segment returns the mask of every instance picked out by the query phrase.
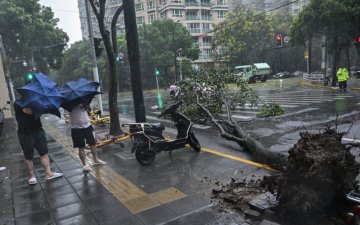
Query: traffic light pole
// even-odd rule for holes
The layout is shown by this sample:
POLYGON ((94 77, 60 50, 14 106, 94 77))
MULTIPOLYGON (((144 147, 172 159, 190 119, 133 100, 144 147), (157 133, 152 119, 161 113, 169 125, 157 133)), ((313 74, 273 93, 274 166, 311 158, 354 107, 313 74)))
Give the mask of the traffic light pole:
MULTIPOLYGON (((93 68, 94 81, 99 82, 99 77, 97 64, 95 52, 95 47, 93 35, 93 29, 91 19, 90 11, 90 7, 88 1, 89 0, 84 0, 85 2, 86 15, 88 27, 89 37, 91 45, 90 51, 91 53, 93 68)), ((103 111, 103 107, 102 103, 101 94, 98 94, 97 96, 98 106, 102 113, 103 111)), ((99 93, 100 92, 100 88, 98 88, 99 93)))

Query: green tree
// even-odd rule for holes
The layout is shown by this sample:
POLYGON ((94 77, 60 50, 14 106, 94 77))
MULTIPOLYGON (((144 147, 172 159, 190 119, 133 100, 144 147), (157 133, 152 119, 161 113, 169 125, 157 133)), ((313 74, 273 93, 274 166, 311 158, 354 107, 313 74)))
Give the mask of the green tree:
POLYGON ((9 66, 11 73, 18 76, 12 78, 19 84, 21 75, 25 70, 30 68, 31 64, 31 58, 33 58, 36 69, 44 73, 48 73, 51 68, 56 69, 60 67, 62 62, 62 56, 66 41, 68 41, 68 37, 66 33, 56 26, 59 19, 55 19, 51 8, 39 5, 39 0, 2 0, 0 3, 0 33, 3 40, 6 53, 9 60, 8 64, 11 65, 11 61, 21 60, 25 59, 30 67, 26 68, 9 66))
MULTIPOLYGON (((180 24, 170 19, 163 19, 161 20, 157 20, 150 24, 144 24, 139 27, 139 40, 142 63, 144 70, 144 84, 148 85, 152 83, 155 84, 154 79, 154 74, 155 68, 160 69, 161 72, 160 79, 166 84, 179 80, 179 69, 177 57, 179 56, 187 58, 189 60, 194 60, 198 59, 199 53, 198 47, 192 45, 192 39, 188 30, 180 24)), ((147 88, 153 87, 155 85, 147 86, 147 88)))
POLYGON ((291 30, 292 36, 295 44, 304 44, 305 41, 313 38, 317 38, 321 35, 325 35, 327 38, 327 46, 329 52, 333 53, 332 73, 333 81, 332 85, 336 85, 336 72, 342 52, 345 52, 348 64, 348 69, 350 69, 349 61, 349 49, 354 41, 355 36, 360 34, 360 7, 357 0, 352 0, 344 1, 338 0, 312 0, 309 5, 306 6, 296 19, 291 30))
POLYGON ((254 11, 240 7, 232 13, 228 13, 226 20, 214 28, 215 33, 213 42, 215 47, 219 49, 220 54, 216 55, 218 59, 224 58, 227 59, 232 67, 236 65, 254 63, 249 61, 248 57, 251 51, 254 51, 255 61, 264 61, 266 55, 272 47, 273 45, 272 41, 274 37, 274 30, 271 22, 271 18, 263 14, 255 15, 254 11))
MULTIPOLYGON (((72 80, 76 80, 81 77, 84 77, 91 80, 93 79, 93 75, 91 57, 89 40, 83 40, 73 43, 64 53, 62 66, 57 70, 52 72, 52 76, 55 81, 60 85, 72 80)), ((103 55, 97 60, 98 64, 99 74, 101 74, 101 80, 107 80, 108 74, 106 56, 103 55)), ((102 91, 107 90, 107 84, 105 81, 102 85, 102 91)))

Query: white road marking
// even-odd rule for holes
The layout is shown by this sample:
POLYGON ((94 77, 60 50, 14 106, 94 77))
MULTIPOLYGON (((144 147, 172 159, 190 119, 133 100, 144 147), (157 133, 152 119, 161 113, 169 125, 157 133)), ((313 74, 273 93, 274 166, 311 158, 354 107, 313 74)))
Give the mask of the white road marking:
POLYGON ((360 140, 358 139, 342 138, 343 141, 347 141, 351 142, 360 143, 360 140))

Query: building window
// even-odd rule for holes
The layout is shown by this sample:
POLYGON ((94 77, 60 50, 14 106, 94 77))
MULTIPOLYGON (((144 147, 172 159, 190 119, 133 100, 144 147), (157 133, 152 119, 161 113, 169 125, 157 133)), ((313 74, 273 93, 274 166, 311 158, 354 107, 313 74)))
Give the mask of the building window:
POLYGON ((190 11, 186 12, 186 20, 198 20, 199 19, 196 11, 190 11))
POLYGON ((167 12, 166 11, 162 13, 160 15, 161 18, 167 18, 167 12))
POLYGON ((226 12, 224 11, 218 11, 218 18, 225 18, 226 12))
POLYGON ((225 0, 217 0, 217 4, 220 5, 225 5, 225 0))
POLYGON ((143 3, 139 3, 135 5, 136 12, 137 11, 143 11, 144 9, 143 3))
POLYGON ((150 9, 154 9, 155 8, 155 4, 154 1, 150 1, 148 2, 147 3, 147 9, 149 10, 150 9))
POLYGON ((209 12, 201 12, 201 19, 204 20, 211 20, 211 13, 209 12))
POLYGON ((136 17, 136 23, 138 24, 142 24, 146 21, 144 21, 144 16, 138 16, 140 17, 136 17))
POLYGON ((205 37, 203 38, 202 39, 202 45, 205 46, 211 46, 211 38, 209 37, 205 37))
POLYGON ((155 14, 152 14, 148 15, 148 22, 151 23, 155 20, 156 20, 156 18, 155 14))
POLYGON ((172 0, 172 3, 182 3, 181 0, 172 0))
POLYGON ((186 26, 187 28, 190 33, 200 33, 200 24, 198 23, 188 23, 186 26))
POLYGON ((202 26, 203 31, 202 29, 203 34, 204 33, 209 32, 211 32, 211 24, 209 23, 203 23, 202 26))
POLYGON ((182 17, 182 13, 181 9, 173 9, 173 17, 182 17))

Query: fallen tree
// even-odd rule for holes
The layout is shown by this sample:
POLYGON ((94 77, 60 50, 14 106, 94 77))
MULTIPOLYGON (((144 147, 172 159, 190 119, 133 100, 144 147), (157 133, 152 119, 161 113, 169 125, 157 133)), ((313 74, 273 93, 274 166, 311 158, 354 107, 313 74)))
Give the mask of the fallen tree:
MULTIPOLYGON (((182 94, 179 98, 187 103, 183 111, 195 119, 200 117, 212 122, 223 138, 236 142, 253 156, 256 161, 267 164, 282 172, 270 177, 265 178, 262 183, 266 190, 258 186, 258 192, 255 185, 232 180, 229 185, 220 185, 220 189, 213 191, 214 195, 236 209, 241 208, 250 196, 270 189, 278 199, 278 206, 277 211, 281 218, 294 224, 311 224, 320 217, 340 212, 345 202, 345 194, 353 188, 359 171, 359 167, 350 151, 351 146, 342 145, 341 139, 345 133, 338 133, 335 128, 327 127, 324 131, 314 134, 306 132, 300 133, 300 140, 289 151, 289 155, 272 152, 259 141, 244 131, 239 123, 233 121, 231 114, 231 109, 249 104, 256 106, 261 99, 243 81, 228 77, 232 81, 236 81, 237 89, 233 91, 229 91, 226 84, 227 80, 216 72, 205 77, 198 76, 191 80, 181 83, 182 94), (218 116, 225 109, 227 117, 225 118, 218 116)), ((268 117, 278 113, 278 106, 274 106, 262 111, 269 111, 268 117)), ((262 112, 262 116, 267 114, 262 112)))
MULTIPOLYGON (((197 74, 190 79, 179 83, 182 93, 178 99, 186 102, 186 106, 183 110, 185 114, 190 116, 194 120, 201 118, 211 122, 219 131, 221 136, 228 140, 235 141, 247 151, 249 151, 256 161, 267 164, 276 169, 282 170, 284 164, 287 160, 287 155, 270 151, 260 142, 255 138, 246 133, 240 125, 241 124, 233 121, 231 111, 237 107, 242 107, 248 104, 254 107, 258 107, 258 103, 262 101, 256 92, 248 86, 246 82, 233 75, 222 74, 217 71, 213 71, 205 74, 197 74), (223 112, 224 108, 226 112, 227 118, 220 117, 219 114, 223 112), (228 83, 236 84, 235 88, 230 89, 228 83)), ((260 117, 268 117, 277 115, 284 112, 282 108, 277 104, 265 105, 261 109, 261 114, 257 115, 260 117)))

